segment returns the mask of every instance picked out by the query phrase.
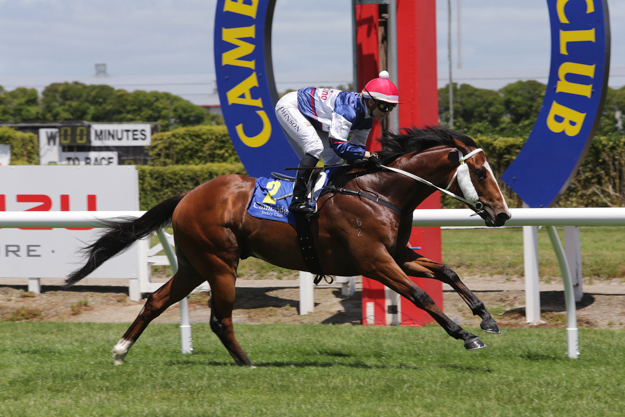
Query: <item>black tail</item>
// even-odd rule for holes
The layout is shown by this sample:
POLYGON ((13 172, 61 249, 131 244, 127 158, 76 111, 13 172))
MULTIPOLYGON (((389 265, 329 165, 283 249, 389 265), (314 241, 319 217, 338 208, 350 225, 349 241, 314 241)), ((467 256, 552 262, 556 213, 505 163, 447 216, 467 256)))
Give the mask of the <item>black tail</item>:
POLYGON ((64 287, 69 287, 84 278, 106 261, 128 249, 134 242, 148 236, 160 228, 170 223, 174 210, 185 195, 181 194, 164 201, 152 208, 139 218, 121 218, 104 222, 108 228, 98 240, 83 249, 86 255, 86 264, 81 268, 71 273, 65 281, 64 287))

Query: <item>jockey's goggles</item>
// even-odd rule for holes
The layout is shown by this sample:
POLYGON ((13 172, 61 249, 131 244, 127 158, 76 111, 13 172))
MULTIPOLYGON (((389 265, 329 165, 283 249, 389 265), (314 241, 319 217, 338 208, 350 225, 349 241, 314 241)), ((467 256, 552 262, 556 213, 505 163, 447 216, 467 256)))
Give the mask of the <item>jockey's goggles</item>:
POLYGON ((393 110, 397 105, 398 104, 392 103, 387 103, 382 101, 378 101, 376 100, 378 107, 382 112, 387 113, 393 110))
POLYGON ((397 103, 389 103, 382 101, 379 100, 373 97, 373 95, 365 88, 364 87, 364 91, 366 91, 371 99, 372 99, 376 102, 378 109, 384 113, 388 113, 392 111, 397 105, 397 103))

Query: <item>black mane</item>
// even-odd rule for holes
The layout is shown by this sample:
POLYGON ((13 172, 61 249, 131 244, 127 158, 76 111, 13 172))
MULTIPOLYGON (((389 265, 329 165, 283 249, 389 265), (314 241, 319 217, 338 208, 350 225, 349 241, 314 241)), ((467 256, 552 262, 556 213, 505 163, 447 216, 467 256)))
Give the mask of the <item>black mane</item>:
POLYGON ((453 130, 439 126, 428 126, 422 130, 415 127, 408 129, 401 129, 401 133, 397 134, 385 131, 378 141, 382 146, 382 150, 378 152, 380 160, 384 163, 388 163, 403 155, 413 152, 421 152, 427 149, 438 146, 446 146, 455 147, 453 139, 456 139, 468 146, 473 147, 478 147, 472 138, 453 130))

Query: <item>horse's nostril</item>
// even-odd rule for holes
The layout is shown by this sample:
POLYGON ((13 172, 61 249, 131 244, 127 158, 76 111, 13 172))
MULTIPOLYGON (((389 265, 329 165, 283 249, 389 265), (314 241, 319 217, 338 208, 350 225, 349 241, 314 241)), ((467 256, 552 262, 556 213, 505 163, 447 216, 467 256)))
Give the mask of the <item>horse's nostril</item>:
POLYGON ((496 218, 498 222, 504 222, 510 219, 510 215, 504 212, 503 212, 496 214, 496 218))

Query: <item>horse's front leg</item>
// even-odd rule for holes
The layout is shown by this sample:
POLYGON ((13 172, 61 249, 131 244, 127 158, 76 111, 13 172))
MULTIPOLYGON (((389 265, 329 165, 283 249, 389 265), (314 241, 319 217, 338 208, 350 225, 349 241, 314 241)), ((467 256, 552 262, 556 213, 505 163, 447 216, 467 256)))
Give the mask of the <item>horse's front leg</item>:
POLYGON ((406 254, 403 260, 398 262, 404 272, 409 276, 431 278, 441 281, 449 285, 456 291, 469 307, 475 316, 479 316, 482 320, 480 324, 481 329, 486 332, 499 334, 500 330, 495 320, 487 310, 483 302, 468 289, 455 272, 445 265, 433 261, 418 254, 410 249, 406 248, 406 254))
POLYGON ((366 270, 364 275, 380 282, 415 304, 419 308, 425 310, 439 325, 445 329, 450 336, 456 339, 463 339, 466 350, 472 350, 487 347, 477 336, 468 332, 455 323, 440 310, 429 295, 415 284, 402 270, 393 259, 390 255, 373 260, 367 260, 365 268, 366 270))

